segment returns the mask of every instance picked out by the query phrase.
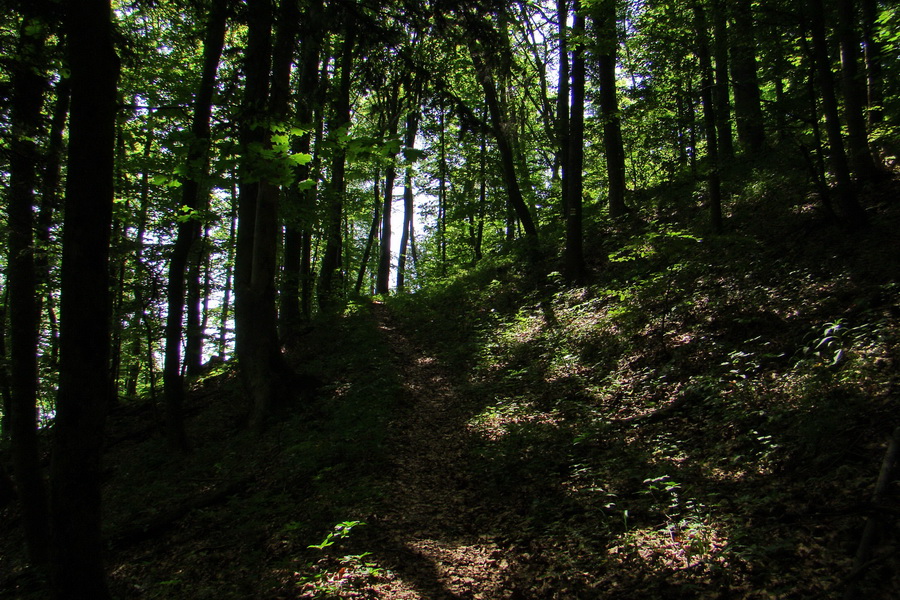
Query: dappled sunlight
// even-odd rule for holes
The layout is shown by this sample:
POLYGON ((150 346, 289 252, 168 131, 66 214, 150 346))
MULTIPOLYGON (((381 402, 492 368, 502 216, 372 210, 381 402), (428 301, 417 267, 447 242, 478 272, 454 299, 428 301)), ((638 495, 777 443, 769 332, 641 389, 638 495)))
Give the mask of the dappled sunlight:
POLYGON ((671 522, 659 527, 647 527, 630 529, 608 549, 608 556, 615 562, 632 568, 637 567, 650 572, 662 569, 669 570, 682 570, 699 568, 727 568, 732 558, 724 551, 731 545, 726 533, 722 528, 710 523, 707 519, 688 519, 677 522, 671 522))
POLYGON ((494 404, 470 419, 466 424, 467 430, 489 441, 496 441, 509 435, 513 428, 529 425, 537 425, 553 427, 558 427, 560 423, 559 415, 537 409, 533 403, 510 400, 494 404))

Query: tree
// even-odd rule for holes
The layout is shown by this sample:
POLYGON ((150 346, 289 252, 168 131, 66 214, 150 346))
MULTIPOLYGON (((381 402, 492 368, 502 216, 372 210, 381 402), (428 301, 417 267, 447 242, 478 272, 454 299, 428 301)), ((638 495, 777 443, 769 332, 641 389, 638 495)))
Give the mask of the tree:
POLYGON ((191 139, 188 146, 184 178, 182 182, 182 197, 178 217, 177 235, 170 259, 167 295, 166 344, 163 376, 166 401, 166 427, 170 445, 184 452, 188 446, 183 424, 182 413, 184 383, 181 373, 181 351, 186 282, 185 278, 190 256, 200 241, 202 196, 208 193, 205 184, 208 169, 210 140, 210 122, 216 74, 224 44, 227 18, 227 0, 215 0, 210 9, 204 42, 200 84, 195 97, 191 127, 191 139))
POLYGON ((753 153, 758 153, 766 143, 765 128, 761 105, 761 96, 757 73, 755 25, 752 13, 751 0, 737 0, 730 4, 733 20, 733 30, 729 38, 732 44, 731 76, 733 80, 734 108, 739 143, 744 150, 753 153))
POLYGON ((697 53, 700 63, 702 81, 701 86, 701 99, 703 110, 707 147, 707 158, 709 162, 707 177, 707 187, 710 222, 714 231, 718 233, 723 230, 721 200, 720 163, 717 140, 716 119, 712 93, 713 85, 713 77, 706 17, 703 8, 699 2, 695 2, 693 8, 697 41, 697 53))
POLYGON ((510 206, 524 229, 526 235, 531 241, 532 246, 537 242, 537 229, 527 205, 524 200, 515 167, 515 161, 512 147, 510 143, 508 128, 500 103, 492 71, 484 45, 473 39, 469 41, 470 55, 477 75, 483 89, 490 117, 491 128, 495 138, 501 162, 503 178, 510 206))
MULTIPOLYGON (((403 198, 404 209, 403 214, 397 273, 397 289, 402 292, 405 288, 405 284, 408 249, 413 241, 412 230, 414 206, 413 173, 412 160, 407 157, 403 198)), ((405 136, 405 150, 410 151, 414 148, 416 136, 418 132, 419 114, 414 111, 407 114, 405 136)))
MULTIPOLYGON (((309 179, 311 171, 309 162, 296 166, 296 181, 291 183, 286 193, 284 252, 279 317, 279 326, 282 337, 289 338, 296 333, 301 321, 310 319, 311 313, 310 299, 311 277, 309 265, 316 196, 316 188, 309 179)), ((309 2, 301 24, 300 49, 296 120, 304 129, 293 150, 301 154, 308 154, 312 152, 313 117, 319 83, 318 75, 322 40, 325 33, 322 21, 323 0, 317 0, 309 2)))
POLYGON ((625 202, 626 180, 625 154, 623 142, 616 86, 617 50, 619 45, 617 31, 616 0, 605 0, 598 4, 594 17, 598 40, 598 75, 600 108, 603 121, 603 142, 609 182, 609 196, 608 203, 610 217, 616 219, 628 212, 625 202))
POLYGON ((713 50, 715 66, 715 90, 714 94, 716 117, 717 136, 721 157, 724 162, 732 161, 734 155, 734 150, 732 138, 730 88, 728 78, 728 50, 729 44, 727 22, 727 13, 724 0, 712 0, 713 42, 713 50))
POLYGON ((841 86, 844 103, 844 119, 848 130, 847 143, 849 154, 849 161, 858 180, 869 181, 876 177, 877 169, 868 145, 866 119, 864 114, 865 102, 865 89, 859 71, 859 53, 860 39, 856 32, 856 3, 852 0, 838 0, 837 5, 837 21, 836 26, 841 58, 841 86))
POLYGON ((835 192, 841 220, 850 230, 862 227, 867 221, 865 213, 856 196, 851 179, 850 171, 841 131, 841 126, 825 31, 823 0, 807 0, 807 16, 812 42, 813 60, 816 70, 829 147, 829 156, 836 185, 835 192))
POLYGON ((12 73, 13 93, 11 111, 12 138, 10 142, 10 187, 7 205, 8 249, 7 288, 9 292, 9 310, 13 315, 9 328, 10 368, 10 388, 11 392, 9 420, 13 466, 23 518, 26 546, 30 562, 42 567, 46 564, 48 548, 48 519, 47 494, 41 473, 37 420, 38 373, 37 350, 40 323, 34 250, 34 197, 38 160, 37 139, 41 126, 41 113, 46 82, 40 62, 49 24, 41 20, 41 7, 36 3, 23 3, 23 13, 12 73))
POLYGON ((333 309, 337 306, 340 292, 336 287, 344 281, 341 261, 343 244, 342 230, 346 164, 346 148, 339 144, 342 130, 345 135, 350 126, 350 103, 351 77, 354 58, 354 49, 356 41, 353 23, 350 21, 345 23, 340 59, 340 76, 333 100, 330 119, 328 124, 329 134, 338 145, 332 156, 331 167, 331 177, 325 197, 325 251, 321 261, 319 285, 318 290, 320 308, 327 310, 333 309))
MULTIPOLYGON (((273 415, 283 408, 289 396, 298 390, 290 390, 293 373, 282 353, 278 338, 275 277, 277 269, 279 183, 282 173, 270 128, 277 127, 278 117, 284 117, 291 55, 286 49, 292 46, 296 31, 291 18, 280 19, 275 46, 277 59, 273 69, 272 25, 273 9, 270 0, 256 0, 248 5, 248 44, 245 61, 244 117, 250 120, 242 136, 243 156, 235 278, 236 305, 237 353, 246 388, 253 401, 249 423, 254 430, 262 431, 273 415)), ((282 15, 289 8, 282 6, 282 15)))
POLYGON ((111 6, 109 0, 87 0, 67 5, 66 22, 68 66, 72 82, 61 279, 59 383, 51 465, 51 594, 58 600, 102 600, 109 597, 102 560, 104 546, 101 534, 101 460, 105 419, 109 403, 110 309, 109 276, 109 246, 112 215, 115 129, 119 64, 112 40, 111 6))
POLYGON ((568 141, 569 147, 568 154, 569 165, 565 171, 568 176, 563 181, 566 188, 566 227, 565 268, 567 278, 573 282, 581 282, 585 275, 583 240, 583 206, 584 128, 586 72, 584 50, 585 17, 581 12, 581 0, 574 0, 573 10, 574 18, 572 34, 577 40, 574 45, 572 58, 571 107, 568 141))

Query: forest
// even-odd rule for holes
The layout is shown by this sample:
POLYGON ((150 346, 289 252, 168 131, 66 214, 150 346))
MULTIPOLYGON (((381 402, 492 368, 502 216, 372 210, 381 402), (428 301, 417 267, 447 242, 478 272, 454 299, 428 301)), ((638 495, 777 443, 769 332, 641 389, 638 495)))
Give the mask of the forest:
POLYGON ((900 296, 900 6, 883 0, 5 0, 0 15, 0 549, 0 598, 28 600, 381 598, 390 600, 669 599, 888 599, 900 596, 900 296))

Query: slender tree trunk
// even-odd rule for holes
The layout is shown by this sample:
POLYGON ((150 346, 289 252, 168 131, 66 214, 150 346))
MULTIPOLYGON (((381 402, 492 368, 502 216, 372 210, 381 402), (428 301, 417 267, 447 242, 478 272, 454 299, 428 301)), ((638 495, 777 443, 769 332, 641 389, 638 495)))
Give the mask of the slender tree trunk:
POLYGON ((849 165, 843 143, 838 107, 825 33, 824 10, 822 0, 808 0, 808 16, 813 46, 813 55, 825 118, 826 133, 828 140, 830 161, 836 185, 835 191, 839 216, 844 224, 852 230, 866 225, 866 215, 857 198, 851 178, 849 165))
POLYGON ((374 196, 373 217, 363 254, 354 290, 357 295, 360 293, 374 242, 378 235, 378 231, 381 218, 380 207, 381 209, 382 199, 378 185, 380 174, 377 170, 374 179, 374 196))
POLYGON ((532 245, 536 245, 537 239, 537 230, 531 215, 522 195, 515 169, 515 159, 504 122, 503 112, 501 108, 492 74, 483 57, 483 49, 475 42, 470 40, 470 53, 478 77, 483 88, 491 120, 491 125, 497 144, 498 151, 500 155, 503 178, 508 196, 509 203, 522 225, 526 235, 531 241, 532 245))
MULTIPOLYGON (((297 166, 296 173, 296 183, 291 185, 289 197, 298 209, 286 215, 283 265, 279 317, 279 327, 282 338, 291 338, 298 330, 300 323, 310 317, 308 303, 301 289, 308 289, 309 234, 312 228, 315 205, 315 187, 307 184, 310 174, 310 163, 297 166)), ((317 90, 321 41, 324 30, 321 26, 322 0, 310 2, 301 25, 300 59, 298 63, 299 77, 297 108, 297 121, 305 127, 312 127, 314 98, 317 90)), ((312 144, 312 131, 305 131, 299 138, 293 152, 311 154, 312 144)))
MULTIPOLYGON (((343 276, 342 270, 343 242, 341 232, 343 217, 343 206, 345 190, 346 150, 338 147, 334 152, 331 167, 331 178, 326 197, 326 225, 325 229, 326 247, 321 263, 318 292, 320 308, 327 310, 334 309, 338 305, 340 287, 343 276)), ((330 135, 336 136, 340 128, 350 126, 350 95, 351 75, 354 57, 355 33, 353 23, 348 23, 345 29, 345 36, 341 52, 340 79, 333 106, 331 120, 328 127, 330 135)))
POLYGON ((873 180, 877 174, 877 169, 868 145, 865 114, 865 85, 859 69, 860 39, 856 31, 856 6, 854 0, 838 0, 837 33, 840 47, 841 65, 841 84, 844 102, 844 116, 848 131, 847 142, 850 164, 858 180, 863 182, 873 180))
MULTIPOLYGON (((38 301, 39 309, 46 308, 49 314, 53 309, 54 298, 50 288, 51 276, 50 250, 54 217, 61 205, 60 189, 62 160, 65 147, 64 134, 69 111, 70 91, 70 79, 61 79, 55 86, 56 101, 51 119, 49 141, 44 157, 43 174, 40 187, 41 193, 41 203, 37 219, 36 238, 40 251, 35 252, 35 264, 39 297, 38 301)), ((54 357, 58 351, 58 340, 51 336, 50 356, 54 357)), ((51 368, 56 369, 56 364, 51 361, 51 368)))
POLYGON ((600 33, 600 51, 598 60, 600 91, 599 96, 601 112, 603 117, 603 140, 609 183, 609 213, 611 218, 616 219, 627 213, 625 201, 626 183, 625 155, 616 89, 616 72, 618 41, 616 26, 616 1, 608 0, 600 5, 602 11, 597 16, 597 26, 600 33))
POLYGON ((559 41, 559 52, 557 114, 557 122, 558 160, 560 167, 561 208, 564 222, 566 222, 569 211, 570 200, 569 196, 571 189, 570 180, 571 176, 570 145, 570 70, 569 66, 568 29, 569 6, 567 0, 557 0, 557 13, 559 41))
MULTIPOLYGON (((379 260, 376 284, 376 295, 388 294, 390 290, 390 281, 392 250, 392 226, 391 221, 393 206, 394 188, 396 176, 396 153, 391 153, 386 171, 385 183, 383 193, 382 219, 379 252, 379 260)), ((389 93, 393 95, 389 97, 388 138, 393 139, 397 134, 399 117, 395 113, 399 101, 397 88, 393 88, 389 93)))
MULTIPOLYGON (((166 404, 166 430, 170 445, 179 451, 187 451, 188 443, 184 428, 182 409, 185 393, 181 367, 181 348, 185 307, 186 275, 191 252, 200 236, 201 218, 198 211, 201 207, 201 195, 206 194, 204 181, 207 176, 210 139, 210 122, 216 74, 224 43, 227 14, 227 0, 217 0, 213 5, 209 15, 204 45, 200 87, 195 99, 191 129, 192 139, 188 148, 186 167, 187 176, 182 183, 182 207, 175 242, 170 259, 167 295, 167 312, 165 334, 165 350, 163 375, 166 404)), ((196 329, 198 319, 191 319, 191 325, 196 329)), ((198 272, 194 272, 192 279, 196 279, 198 272)), ((193 298, 194 307, 197 299, 193 298)))
MULTIPOLYGON (((305 194, 303 203, 307 216, 303 225, 301 246, 302 252, 300 273, 301 279, 301 313, 307 321, 312 318, 313 301, 316 284, 316 273, 313 267, 314 263, 313 259, 320 237, 316 234, 319 222, 315 217, 319 194, 317 185, 314 184, 305 194)), ((319 156, 324 134, 324 124, 322 118, 316 118, 315 145, 316 150, 313 162, 318 164, 320 160, 319 156)), ((328 61, 323 61, 322 75, 319 81, 322 86, 327 85, 326 70, 324 64, 328 61)))
POLYGON ((734 157, 734 151, 731 126, 731 108, 728 77, 728 38, 726 5, 725 0, 712 0, 712 13, 714 37, 715 85, 715 95, 716 125, 721 159, 725 162, 731 161, 734 157))
POLYGON ((830 191, 827 179, 827 170, 825 162, 825 154, 819 121, 816 116, 818 112, 817 103, 818 98, 816 85, 817 71, 815 58, 806 35, 800 37, 801 45, 808 60, 808 73, 806 79, 806 94, 809 110, 810 119, 812 126, 814 145, 810 158, 810 165, 811 177, 822 201, 822 205, 828 217, 835 221, 838 220, 831 202, 830 191))
POLYGON ((716 129, 716 119, 712 96, 713 82, 713 75, 705 14, 698 2, 693 6, 697 39, 697 52, 700 63, 701 73, 701 100, 703 109, 707 146, 707 158, 709 162, 707 177, 708 199, 711 226, 715 232, 720 233, 723 229, 721 199, 721 188, 719 168, 719 159, 716 129))
POLYGON ((237 214, 238 195, 236 187, 235 179, 233 176, 231 194, 231 211, 229 217, 229 235, 227 249, 225 281, 221 310, 218 345, 218 357, 224 361, 227 355, 228 347, 228 324, 231 317, 230 313, 233 276, 233 268, 235 257, 237 214))
POLYGON ((578 40, 573 48, 572 65, 572 98, 571 102, 569 148, 570 173, 567 197, 565 261, 566 277, 572 282, 580 282, 584 279, 585 271, 583 244, 583 182, 584 136, 585 72, 584 48, 582 40, 585 30, 585 18, 581 11, 581 0, 574 0, 573 10, 574 14, 573 34, 578 40))
POLYGON ((440 266, 442 276, 446 274, 447 262, 447 229, 446 216, 447 190, 446 182, 447 178, 446 149, 446 137, 444 111, 443 103, 441 102, 439 116, 439 187, 438 196, 439 216, 438 220, 439 236, 440 266))
POLYGON ((870 133, 883 119, 883 51, 876 35, 876 25, 879 11, 877 0, 861 0, 864 56, 864 61, 866 77, 867 105, 867 124, 870 133))
MULTIPOLYGON (((141 173, 140 184, 140 202, 138 214, 138 227, 134 241, 134 252, 132 258, 132 268, 137 282, 134 287, 135 307, 129 321, 132 328, 136 331, 132 340, 130 362, 128 366, 125 387, 127 397, 136 397, 142 359, 141 352, 141 347, 143 336, 137 333, 141 328, 147 307, 144 296, 144 286, 140 276, 144 268, 143 259, 144 241, 146 230, 150 188, 150 169, 145 167, 141 173)), ((152 152, 154 135, 153 118, 151 113, 147 127, 143 150, 143 156, 145 166, 152 152)))
POLYGON ((35 141, 39 133, 46 81, 42 75, 42 66, 36 63, 44 55, 44 32, 33 32, 31 27, 37 5, 26 3, 12 73, 12 101, 9 164, 10 181, 6 212, 8 228, 7 285, 11 318, 9 322, 10 378, 11 401, 9 418, 13 470, 18 489, 28 560, 40 568, 46 567, 48 556, 48 511, 47 496, 40 465, 40 450, 37 432, 38 416, 37 400, 39 387, 37 353, 40 323, 34 249, 34 193, 37 181, 38 150, 35 141))
MULTIPOLYGON (((397 290, 401 292, 405 289, 407 254, 408 247, 410 243, 414 210, 413 171, 412 167, 409 163, 406 168, 403 200, 404 198, 404 212, 398 262, 397 279, 397 290)), ((411 112, 407 115, 405 141, 405 147, 413 149, 418 129, 418 113, 411 112)))
POLYGON ((755 27, 750 0, 734 0, 728 4, 732 10, 734 32, 728 37, 732 43, 732 53, 731 72, 733 81, 734 107, 739 142, 744 150, 754 154, 762 150, 766 142, 764 123, 761 105, 761 96, 757 74, 755 27))
POLYGON ((482 247, 484 224, 485 215, 487 206, 487 190, 486 167, 486 142, 485 135, 481 133, 480 140, 479 163, 479 195, 476 234, 474 239, 473 256, 473 263, 477 264, 483 258, 482 247))
POLYGON ((110 300, 109 287, 109 248, 112 219, 115 132, 119 63, 113 44, 112 10, 108 0, 86 0, 68 4, 66 17, 69 65, 72 86, 61 278, 60 369, 51 466, 51 597, 57 600, 103 600, 109 598, 103 563, 104 545, 101 534, 101 461, 109 388, 110 300))

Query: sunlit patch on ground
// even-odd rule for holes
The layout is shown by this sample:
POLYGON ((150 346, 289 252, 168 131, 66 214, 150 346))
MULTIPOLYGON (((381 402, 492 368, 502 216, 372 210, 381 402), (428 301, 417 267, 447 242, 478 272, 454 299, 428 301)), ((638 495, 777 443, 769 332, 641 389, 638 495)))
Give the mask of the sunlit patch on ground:
POLYGON ((665 569, 675 570, 717 565, 721 567, 728 566, 728 557, 725 551, 729 544, 727 537, 723 532, 705 520, 685 519, 677 523, 669 523, 662 527, 635 528, 627 532, 619 542, 609 548, 608 553, 613 560, 622 563, 632 563, 636 561, 643 563, 648 570, 665 569))
POLYGON ((469 431, 487 440, 495 441, 509 434, 511 429, 516 426, 526 425, 544 425, 554 427, 558 425, 559 419, 557 415, 539 410, 533 404, 526 402, 506 401, 489 407, 468 421, 467 427, 469 431))

